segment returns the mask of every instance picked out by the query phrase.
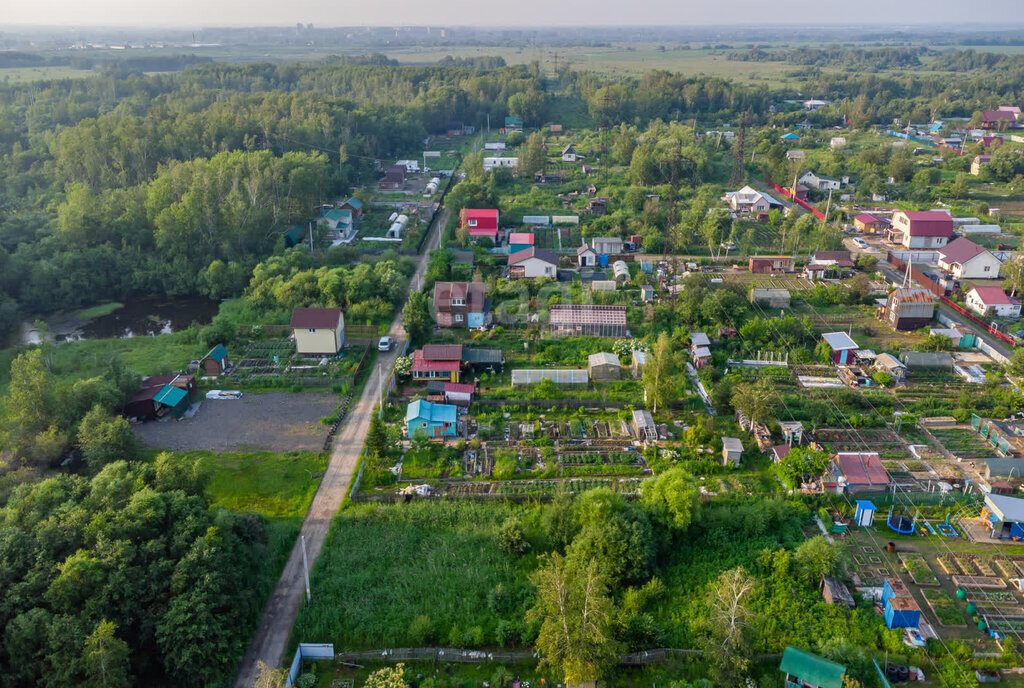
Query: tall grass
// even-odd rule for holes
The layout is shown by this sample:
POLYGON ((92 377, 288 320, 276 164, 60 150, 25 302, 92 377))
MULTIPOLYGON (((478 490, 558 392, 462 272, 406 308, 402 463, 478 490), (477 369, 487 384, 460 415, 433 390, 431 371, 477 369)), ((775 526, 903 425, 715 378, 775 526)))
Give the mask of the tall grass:
POLYGON ((336 518, 312 576, 313 602, 301 610, 293 634, 293 642, 333 642, 339 648, 422 646, 433 644, 475 646, 511 640, 501 625, 520 624, 527 596, 524 572, 536 563, 531 555, 514 561, 499 548, 497 532, 507 517, 524 510, 505 503, 416 502, 396 505, 357 505, 344 509, 336 518), (495 589, 506 591, 516 601, 498 606, 493 599, 495 589), (498 616, 503 607, 507 612, 505 622, 498 616))

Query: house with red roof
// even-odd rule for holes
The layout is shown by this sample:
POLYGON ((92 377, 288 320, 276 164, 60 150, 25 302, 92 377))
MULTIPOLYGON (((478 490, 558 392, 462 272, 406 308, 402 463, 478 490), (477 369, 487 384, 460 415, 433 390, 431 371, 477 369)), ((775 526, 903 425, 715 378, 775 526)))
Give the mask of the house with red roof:
POLYGON ((865 492, 877 492, 884 491, 890 485, 890 479, 881 461, 878 452, 839 452, 833 458, 831 469, 831 485, 826 480, 826 484, 834 487, 837 494, 847 493, 854 494, 865 492))
POLYGON ((441 380, 458 383, 460 379, 462 360, 462 345, 425 345, 424 347, 413 352, 413 359, 411 369, 411 375, 414 380, 441 380))
POLYGON ((1005 107, 992 111, 983 111, 981 125, 983 129, 996 129, 1015 128, 1017 125, 1017 118, 1020 111, 1014 112, 1015 108, 1005 107))
POLYGON ((992 148, 1000 146, 1005 142, 1003 136, 993 135, 988 135, 980 138, 979 140, 983 147, 988 148, 992 148))
POLYGON ((957 279, 998 279, 1001 263, 993 254, 983 247, 963 237, 959 237, 939 250, 938 266, 942 269, 950 272, 957 279))
POLYGON ((535 235, 531 232, 513 232, 508 235, 508 243, 509 253, 515 253, 531 247, 535 245, 535 235))
POLYGON ((954 237, 954 225, 952 217, 944 211, 896 211, 892 218, 892 227, 889 231, 891 240, 911 249, 937 249, 946 245, 954 237))
POLYGON ((983 316, 1006 318, 1019 318, 1021 314, 1021 301, 1009 296, 1000 286, 978 286, 973 288, 966 294, 965 301, 967 307, 983 316))
POLYGON ((486 237, 497 243, 498 233, 499 210, 495 209, 467 209, 460 210, 459 228, 468 228, 470 238, 486 237))

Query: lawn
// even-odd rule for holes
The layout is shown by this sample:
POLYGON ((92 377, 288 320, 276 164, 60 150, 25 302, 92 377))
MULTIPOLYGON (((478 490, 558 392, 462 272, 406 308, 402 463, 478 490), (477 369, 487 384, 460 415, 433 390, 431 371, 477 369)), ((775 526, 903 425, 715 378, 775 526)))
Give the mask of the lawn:
POLYGON ((333 642, 337 650, 380 647, 451 646, 479 646, 513 642, 521 630, 525 598, 523 569, 531 569, 535 560, 530 556, 519 559, 518 566, 499 548, 498 529, 507 517, 525 511, 506 503, 486 504, 471 502, 418 502, 395 505, 357 505, 344 508, 336 517, 312 576, 313 602, 300 611, 292 641, 333 642))

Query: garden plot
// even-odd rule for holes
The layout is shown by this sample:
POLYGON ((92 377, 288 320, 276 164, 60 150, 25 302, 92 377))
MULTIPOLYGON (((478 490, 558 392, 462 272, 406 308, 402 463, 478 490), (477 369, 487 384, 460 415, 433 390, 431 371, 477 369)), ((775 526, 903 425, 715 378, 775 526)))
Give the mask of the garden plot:
POLYGON ((842 429, 828 428, 816 432, 818 440, 829 445, 836 451, 863 451, 877 452, 883 457, 895 455, 906 456, 907 452, 905 440, 892 431, 884 428, 842 429))
POLYGON ((263 450, 277 452, 298 450, 316 452, 321 451, 330 428, 319 420, 335 412, 338 403, 337 394, 313 393, 294 394, 281 392, 268 392, 259 394, 247 394, 238 400, 204 400, 193 417, 175 421, 167 420, 145 423, 135 426, 135 432, 147 447, 183 451, 206 449, 219 452, 263 450))
POLYGON ((242 383, 251 382, 258 386, 265 384, 275 386, 291 384, 351 384, 362 360, 368 352, 368 347, 348 345, 339 356, 304 358, 295 352, 295 344, 288 340, 275 339, 250 341, 233 370, 236 380, 242 383))
POLYGON ((984 458, 992 455, 992 449, 973 429, 955 428, 935 428, 931 432, 945 449, 959 458, 984 458))
POLYGON ((922 589, 923 596, 940 624, 944 626, 966 626, 963 614, 957 604, 947 592, 941 589, 931 588, 922 589))
POLYGON ((913 583, 920 586, 938 586, 939 582, 934 573, 923 556, 919 554, 904 553, 899 555, 900 560, 904 567, 908 572, 913 583))

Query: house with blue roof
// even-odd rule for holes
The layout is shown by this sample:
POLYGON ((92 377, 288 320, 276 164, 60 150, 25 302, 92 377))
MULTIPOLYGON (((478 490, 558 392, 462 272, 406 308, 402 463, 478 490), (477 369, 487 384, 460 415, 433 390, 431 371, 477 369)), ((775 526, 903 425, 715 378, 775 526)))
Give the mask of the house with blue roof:
POLYGON ((230 362, 228 359, 228 351, 224 345, 218 343, 200 362, 200 366, 206 376, 219 376, 226 372, 230 367, 230 362))
POLYGON ((523 120, 517 117, 507 116, 504 120, 504 125, 505 133, 516 131, 522 132, 524 127, 523 120))
POLYGON ((406 415, 406 433, 408 437, 413 437, 418 433, 422 433, 431 438, 455 437, 457 433, 458 408, 454 405, 435 403, 420 399, 408 404, 406 415))

